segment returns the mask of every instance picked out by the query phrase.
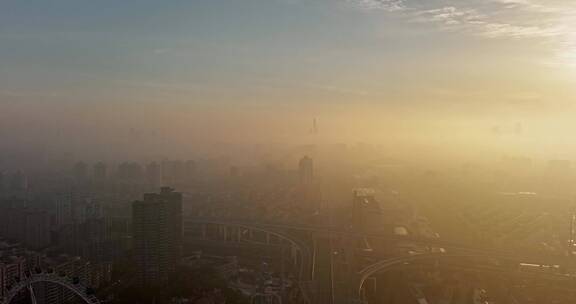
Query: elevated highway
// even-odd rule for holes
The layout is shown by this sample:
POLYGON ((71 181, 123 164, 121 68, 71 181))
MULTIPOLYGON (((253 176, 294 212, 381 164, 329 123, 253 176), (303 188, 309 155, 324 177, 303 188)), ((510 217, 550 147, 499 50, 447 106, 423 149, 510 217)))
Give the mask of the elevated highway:
MULTIPOLYGON (((212 225, 226 227, 234 227, 248 231, 257 231, 275 236, 287 242, 301 253, 301 281, 309 282, 307 295, 315 294, 328 304, 339 302, 338 298, 346 298, 351 301, 357 301, 361 299, 364 282, 373 275, 411 265, 441 262, 446 264, 452 261, 465 261, 469 264, 457 264, 462 270, 481 271, 487 271, 504 275, 520 275, 513 270, 495 267, 488 267, 483 263, 477 261, 500 261, 507 265, 517 265, 521 263, 547 265, 571 265, 572 261, 568 257, 529 255, 521 256, 516 252, 509 252, 480 248, 474 248, 440 240, 434 239, 386 234, 352 232, 345 229, 334 227, 306 226, 226 219, 193 218, 185 220, 184 225, 186 231, 202 225, 212 225), (373 252, 363 252, 354 247, 354 242, 348 242, 350 248, 344 248, 346 255, 356 260, 350 264, 359 265, 358 261, 380 260, 349 274, 352 279, 345 284, 349 291, 339 290, 334 290, 334 279, 333 248, 330 242, 332 238, 349 239, 364 239, 368 238, 381 240, 393 246, 400 243, 409 243, 432 247, 441 247, 446 249, 448 253, 430 253, 396 257, 386 257, 373 252), (320 269, 321 273, 314 273, 320 269)), ((537 279, 568 281, 576 280, 572 277, 557 275, 539 275, 537 279)))

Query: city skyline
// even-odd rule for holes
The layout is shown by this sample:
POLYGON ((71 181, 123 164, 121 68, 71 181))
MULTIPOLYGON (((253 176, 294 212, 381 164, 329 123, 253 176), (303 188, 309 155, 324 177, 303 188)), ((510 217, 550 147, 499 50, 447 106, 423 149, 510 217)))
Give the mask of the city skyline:
POLYGON ((576 13, 569 1, 507 0, 476 1, 341 0, 211 1, 141 1, 131 4, 106 1, 93 3, 59 0, 51 3, 7 1, 0 4, 0 41, 2 45, 0 77, 0 129, 7 137, 16 132, 28 135, 21 145, 49 146, 63 138, 75 138, 75 143, 66 142, 69 151, 87 144, 79 138, 90 138, 102 145, 122 145, 120 137, 140 136, 141 149, 159 146, 153 137, 169 134, 173 145, 196 146, 216 142, 309 142, 309 121, 316 117, 323 128, 318 140, 383 142, 396 136, 425 145, 443 140, 510 150, 526 149, 541 155, 551 156, 540 143, 575 152, 576 148, 564 130, 573 126, 576 67, 576 38, 570 29, 576 24, 576 13), (510 128, 521 122, 525 130, 522 141, 493 142, 488 135, 493 127, 510 128))
POLYGON ((576 8, 574 0, 67 0, 0 0, 0 304, 135 304, 572 304, 576 295, 576 144, 572 132, 576 127, 576 8))

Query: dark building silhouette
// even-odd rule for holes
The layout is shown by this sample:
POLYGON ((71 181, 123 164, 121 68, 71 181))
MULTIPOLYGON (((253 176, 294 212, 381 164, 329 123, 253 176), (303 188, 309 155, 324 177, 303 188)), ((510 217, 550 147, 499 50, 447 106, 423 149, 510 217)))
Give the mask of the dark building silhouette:
POLYGON ((299 162, 299 178, 301 183, 304 184, 311 184, 314 178, 314 166, 312 158, 305 156, 299 162))
POLYGON ((93 170, 94 178, 97 180, 105 180, 107 176, 107 166, 103 162, 99 162, 94 165, 93 170))
POLYGON ((0 171, 0 193, 1 193, 5 190, 5 186, 6 180, 4 171, 0 171))
POLYGON ((10 190, 15 191, 26 191, 28 188, 28 180, 26 176, 20 171, 16 171, 11 177, 10 184, 10 190))
POLYGON ((145 172, 146 176, 146 180, 149 185, 153 187, 159 187, 162 183, 162 174, 160 165, 156 162, 150 162, 146 167, 145 172))
POLYGON ((19 242, 27 247, 31 249, 42 249, 50 245, 49 224, 49 216, 47 212, 18 206, 21 203, 14 201, 10 202, 1 202, 7 206, 0 207, 0 237, 4 237, 19 242))
POLYGON ((181 254, 182 238, 182 194, 164 186, 159 193, 149 193, 144 195, 143 200, 134 202, 132 206, 134 247, 134 252, 139 280, 142 285, 157 286, 167 282, 168 278, 173 274, 181 254))
POLYGON ((188 181, 193 178, 194 175, 197 167, 196 162, 193 160, 189 160, 185 162, 185 173, 187 181, 188 181))
POLYGON ((143 170, 140 164, 136 162, 124 162, 119 165, 117 175, 118 173, 118 178, 122 181, 136 182, 141 180, 141 179, 143 175, 143 170))
POLYGON ((190 177, 191 172, 193 172, 194 168, 194 163, 186 162, 178 160, 165 160, 161 162, 162 181, 163 185, 168 186, 176 185, 180 185, 188 180, 190 177))
POLYGON ((74 165, 73 172, 74 178, 78 181, 82 181, 86 179, 88 174, 88 168, 85 162, 79 162, 74 165))

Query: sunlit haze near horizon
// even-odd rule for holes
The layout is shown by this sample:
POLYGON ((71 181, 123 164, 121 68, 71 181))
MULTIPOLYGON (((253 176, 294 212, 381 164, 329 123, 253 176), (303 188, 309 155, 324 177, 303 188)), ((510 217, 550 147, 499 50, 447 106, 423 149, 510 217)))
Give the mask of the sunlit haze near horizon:
POLYGON ((575 304, 576 291, 576 0, 0 0, 0 304, 415 304, 575 304))
POLYGON ((572 133, 576 115, 576 7, 571 0, 427 0, 321 0, 79 1, 75 0, 35 1, 4 0, 0 5, 0 148, 10 157, 22 153, 71 153, 75 158, 114 159, 134 155, 138 157, 175 156, 196 151, 212 151, 219 145, 373 143, 399 155, 427 151, 433 154, 467 157, 525 155, 533 157, 574 159, 576 148, 572 133), (319 133, 309 133, 315 118, 319 133))

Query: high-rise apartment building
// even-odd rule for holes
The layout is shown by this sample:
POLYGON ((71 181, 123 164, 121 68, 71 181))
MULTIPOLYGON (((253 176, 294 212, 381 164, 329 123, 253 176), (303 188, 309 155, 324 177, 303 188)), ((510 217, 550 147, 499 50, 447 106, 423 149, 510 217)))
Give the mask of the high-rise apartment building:
POLYGON ((182 234, 182 194, 164 186, 159 193, 149 193, 144 195, 143 200, 134 202, 132 207, 134 250, 135 258, 138 269, 139 282, 145 285, 155 286, 166 282, 174 272, 181 256, 182 234))

